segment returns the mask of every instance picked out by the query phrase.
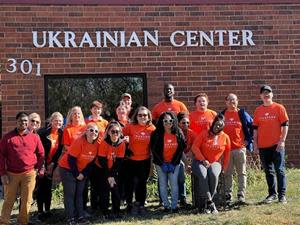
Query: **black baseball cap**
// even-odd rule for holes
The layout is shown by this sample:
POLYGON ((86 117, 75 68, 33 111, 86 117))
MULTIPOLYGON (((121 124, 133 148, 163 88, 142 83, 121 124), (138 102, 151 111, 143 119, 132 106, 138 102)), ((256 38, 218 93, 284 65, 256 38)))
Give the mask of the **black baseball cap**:
POLYGON ((260 94, 264 92, 265 91, 267 91, 272 92, 272 88, 268 85, 263 85, 260 89, 260 94))

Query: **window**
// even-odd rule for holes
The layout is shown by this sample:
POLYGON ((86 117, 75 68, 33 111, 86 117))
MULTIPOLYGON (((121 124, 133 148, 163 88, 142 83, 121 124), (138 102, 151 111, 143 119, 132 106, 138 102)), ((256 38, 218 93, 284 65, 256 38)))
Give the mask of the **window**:
POLYGON ((68 110, 74 106, 80 106, 86 118, 90 113, 89 105, 95 100, 100 100, 105 103, 105 107, 103 111, 104 117, 108 118, 114 113, 116 105, 119 103, 121 95, 126 92, 131 94, 133 103, 133 106, 143 105, 147 106, 147 95, 146 74, 112 74, 108 75, 78 75, 74 76, 60 75, 45 75, 45 108, 46 118, 48 118, 53 112, 58 111, 62 113, 66 117, 68 110))

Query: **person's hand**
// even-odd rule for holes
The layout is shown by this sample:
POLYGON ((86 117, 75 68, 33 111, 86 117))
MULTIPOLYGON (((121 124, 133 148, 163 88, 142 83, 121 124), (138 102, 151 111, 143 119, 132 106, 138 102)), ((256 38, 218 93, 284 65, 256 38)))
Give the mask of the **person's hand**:
POLYGON ((113 186, 116 185, 116 183, 114 177, 108 177, 108 182, 111 188, 115 187, 113 186))
POLYGON ((84 175, 81 173, 75 178, 80 181, 84 179, 84 175))
POLYGON ((204 166, 207 168, 211 167, 210 166, 210 164, 208 160, 204 160, 202 161, 204 166))
POLYGON ((50 163, 47 167, 46 175, 47 173, 50 177, 52 175, 54 167, 54 163, 50 163))
POLYGON ((43 167, 39 170, 38 171, 38 177, 42 178, 43 176, 44 178, 45 172, 45 168, 43 167))
POLYGON ((285 142, 283 141, 279 141, 277 145, 276 151, 279 152, 284 150, 285 148, 285 142))
POLYGON ((124 136, 123 138, 123 142, 128 143, 129 143, 129 136, 124 136))
POLYGON ((257 145, 258 144, 254 142, 253 147, 254 152, 253 150, 254 154, 259 154, 259 149, 257 145))
POLYGON ((8 185, 9 183, 9 179, 8 175, 2 175, 1 177, 1 181, 3 185, 8 185))

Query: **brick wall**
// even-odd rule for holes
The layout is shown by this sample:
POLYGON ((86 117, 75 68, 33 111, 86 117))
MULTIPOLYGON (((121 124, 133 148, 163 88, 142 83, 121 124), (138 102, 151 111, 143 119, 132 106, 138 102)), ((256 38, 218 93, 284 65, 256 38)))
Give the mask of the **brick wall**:
POLYGON ((10 75, 3 68, 8 66, 7 58, 16 58, 19 62, 24 59, 30 59, 34 63, 41 62, 43 74, 51 75, 64 74, 95 74, 120 73, 146 73, 148 85, 148 100, 150 108, 162 98, 163 82, 172 82, 176 88, 176 97, 186 103, 191 111, 193 108, 193 97, 200 92, 205 92, 209 95, 210 101, 209 107, 218 111, 224 108, 224 97, 230 92, 235 92, 240 100, 240 105, 248 110, 252 114, 256 106, 260 105, 259 96, 259 89, 260 85, 267 83, 273 87, 275 96, 274 100, 285 105, 290 117, 290 129, 287 142, 288 161, 300 167, 300 137, 299 133, 300 115, 300 4, 257 4, 207 5, 174 5, 116 6, 78 5, 74 6, 62 5, 25 5, 3 4, 0 8, 0 56, 2 68, 1 76, 2 106, 2 127, 4 133, 15 126, 15 115, 17 111, 24 110, 30 112, 35 111, 44 116, 44 89, 43 76, 24 75, 19 72, 10 75), (32 43, 32 30, 44 31, 71 31, 81 34, 85 32, 123 30, 127 32, 135 31, 141 34, 141 30, 155 30, 159 30, 159 46, 120 48, 113 47, 107 48, 84 48, 80 49, 44 48, 35 48, 32 43), (208 31, 218 29, 248 29, 253 31, 255 46, 237 47, 223 46, 185 47, 175 48, 169 42, 169 35, 176 30, 199 30, 208 31))

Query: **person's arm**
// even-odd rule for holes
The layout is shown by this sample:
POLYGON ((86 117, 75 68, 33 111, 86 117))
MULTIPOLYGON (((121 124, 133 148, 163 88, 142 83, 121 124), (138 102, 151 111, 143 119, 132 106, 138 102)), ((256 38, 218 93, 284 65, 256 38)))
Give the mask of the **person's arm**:
POLYGON ((37 162, 36 166, 35 166, 38 171, 42 169, 44 169, 45 151, 41 141, 38 135, 36 135, 37 142, 36 145, 36 149, 35 153, 37 158, 37 162))
POLYGON ((68 154, 68 161, 72 175, 76 178, 78 177, 80 173, 79 173, 77 165, 77 158, 68 154))
POLYGON ((256 127, 254 127, 253 134, 253 145, 254 153, 257 154, 258 154, 259 151, 258 146, 258 131, 256 127))
POLYGON ((9 184, 9 179, 7 174, 6 173, 6 164, 7 146, 7 140, 5 135, 1 140, 0 145, 0 171, 1 181, 3 185, 5 185, 9 184))
POLYGON ((282 126, 281 127, 281 136, 277 146, 276 151, 281 151, 285 149, 285 143, 288 132, 288 126, 286 125, 282 126))

